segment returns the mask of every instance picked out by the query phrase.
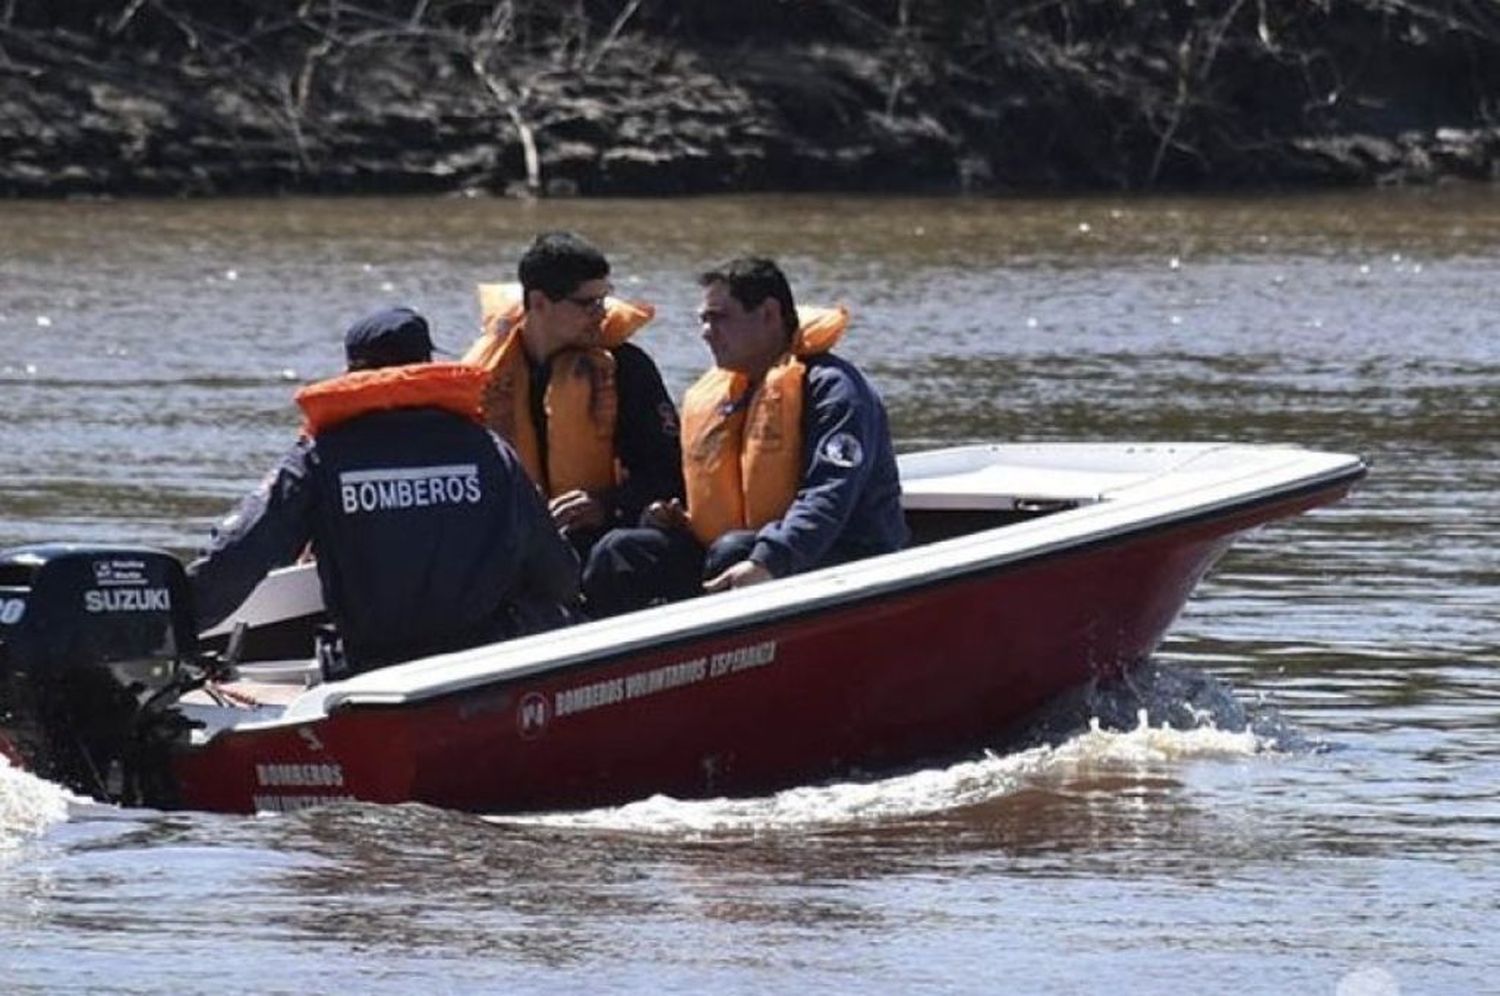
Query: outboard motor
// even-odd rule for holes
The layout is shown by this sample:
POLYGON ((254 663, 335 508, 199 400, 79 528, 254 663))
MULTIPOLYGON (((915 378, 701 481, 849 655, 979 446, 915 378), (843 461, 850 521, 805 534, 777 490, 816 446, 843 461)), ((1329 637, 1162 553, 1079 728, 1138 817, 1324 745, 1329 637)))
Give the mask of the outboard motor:
POLYGON ((98 799, 130 804, 171 805, 174 796, 168 753, 173 742, 186 734, 187 724, 171 706, 183 690, 195 684, 196 639, 186 577, 180 562, 165 552, 144 548, 49 544, 0 550, 0 749, 32 772, 98 799))

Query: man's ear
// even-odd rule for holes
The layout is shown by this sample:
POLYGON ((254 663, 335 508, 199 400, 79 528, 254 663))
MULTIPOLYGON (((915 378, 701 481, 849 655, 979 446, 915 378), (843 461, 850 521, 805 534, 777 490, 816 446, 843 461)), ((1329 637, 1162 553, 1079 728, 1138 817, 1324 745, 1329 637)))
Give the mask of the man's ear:
POLYGON ((544 310, 546 305, 551 303, 545 292, 539 289, 534 289, 524 292, 523 301, 526 310, 544 310))
POLYGON ((774 297, 767 297, 758 307, 764 320, 778 329, 783 327, 783 318, 779 300, 774 297))

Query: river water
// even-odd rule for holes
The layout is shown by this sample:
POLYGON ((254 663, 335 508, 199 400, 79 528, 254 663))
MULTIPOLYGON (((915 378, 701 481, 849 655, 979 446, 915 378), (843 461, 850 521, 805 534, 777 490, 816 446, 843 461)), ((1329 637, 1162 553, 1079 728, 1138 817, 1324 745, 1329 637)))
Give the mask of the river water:
POLYGON ((678 394, 706 361, 692 318, 699 267, 744 250, 779 256, 804 302, 848 301, 856 319, 842 352, 867 368, 884 392, 901 449, 980 440, 1277 440, 1366 455, 1373 473, 1345 503, 1246 536, 1200 587, 1147 674, 1083 709, 1123 723, 1026 750, 863 784, 812 787, 745 801, 652 800, 599 812, 485 819, 419 807, 346 806, 260 818, 117 811, 0 765, 0 990, 9 992, 654 991, 1138 992, 1168 989, 1341 994, 1500 992, 1500 510, 1500 189, 1472 188, 1244 199, 947 200, 780 198, 522 203, 466 199, 0 203, 0 547, 48 539, 144 542, 187 553, 292 440, 294 386, 340 369, 339 330, 375 305, 410 302, 433 318, 438 340, 462 349, 475 327, 474 282, 510 278, 518 251, 538 228, 578 228, 610 251, 620 291, 656 302, 660 318, 640 336, 678 394))

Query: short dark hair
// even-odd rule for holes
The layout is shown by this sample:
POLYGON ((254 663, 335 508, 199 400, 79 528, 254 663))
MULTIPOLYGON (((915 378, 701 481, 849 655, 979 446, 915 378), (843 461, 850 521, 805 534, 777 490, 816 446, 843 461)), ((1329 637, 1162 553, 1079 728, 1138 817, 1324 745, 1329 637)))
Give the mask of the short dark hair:
POLYGON ((746 256, 732 259, 699 275, 699 285, 705 287, 718 283, 725 283, 731 296, 745 309, 757 307, 768 298, 774 298, 779 302, 784 326, 789 344, 796 333, 799 323, 790 284, 779 266, 770 258, 746 256))
POLYGON ((571 232, 558 231, 539 234, 521 257, 517 271, 523 291, 523 299, 533 290, 541 290, 552 301, 560 300, 586 281, 606 278, 610 271, 609 263, 601 251, 581 237, 571 232))

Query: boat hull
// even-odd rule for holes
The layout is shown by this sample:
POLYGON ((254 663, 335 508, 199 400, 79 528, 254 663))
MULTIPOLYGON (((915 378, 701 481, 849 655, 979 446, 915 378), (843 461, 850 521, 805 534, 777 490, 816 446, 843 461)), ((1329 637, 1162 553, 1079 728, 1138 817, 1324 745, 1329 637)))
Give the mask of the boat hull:
POLYGON ((682 798, 753 794, 840 777, 885 772, 1003 742, 1048 699, 1144 660, 1154 651, 1196 584, 1239 532, 1340 498, 1353 477, 1194 519, 1122 533, 1093 542, 880 591, 617 653, 605 653, 526 673, 498 673, 494 680, 412 703, 344 705, 303 723, 235 727, 178 754, 173 763, 182 806, 221 811, 283 811, 340 800, 409 801, 489 813, 602 806, 662 793, 682 798))

